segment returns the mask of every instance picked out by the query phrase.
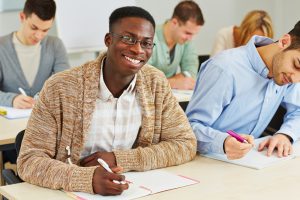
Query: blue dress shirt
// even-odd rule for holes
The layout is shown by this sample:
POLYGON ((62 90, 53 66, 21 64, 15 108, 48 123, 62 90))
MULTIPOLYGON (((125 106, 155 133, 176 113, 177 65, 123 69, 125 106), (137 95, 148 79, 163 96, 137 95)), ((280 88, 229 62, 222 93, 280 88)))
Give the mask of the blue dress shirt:
POLYGON ((246 46, 241 47, 224 51, 202 64, 197 80, 193 96, 187 108, 186 113, 198 141, 198 150, 201 153, 211 152, 224 154, 223 147, 224 140, 228 135, 226 130, 233 130, 239 133, 249 134, 257 138, 260 136, 274 115, 280 104, 287 109, 283 124, 278 132, 288 135, 295 141, 300 136, 300 84, 291 84, 280 86, 267 77, 269 71, 265 64, 258 53, 256 47, 267 45, 273 43, 272 39, 258 36, 253 36, 246 46))

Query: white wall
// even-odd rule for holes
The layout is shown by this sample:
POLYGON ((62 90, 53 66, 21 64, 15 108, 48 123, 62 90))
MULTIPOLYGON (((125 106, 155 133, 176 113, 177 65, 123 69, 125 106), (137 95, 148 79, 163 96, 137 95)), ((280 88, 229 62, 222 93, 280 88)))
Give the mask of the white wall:
MULTIPOLYGON (((209 54, 211 50, 216 32, 223 27, 235 24, 239 25, 245 14, 249 11, 255 9, 262 9, 267 11, 273 19, 275 31, 275 38, 279 37, 290 30, 297 21, 300 20, 300 14, 299 10, 300 4, 300 0, 247 0, 196 0, 203 12, 205 20, 205 24, 198 34, 194 39, 199 54, 209 54)), ((150 12, 155 19, 157 24, 160 24, 171 17, 174 7, 180 0, 136 0, 136 5, 144 8, 150 12)), ((17 29, 19 25, 18 12, 10 12, 0 13, 0 35, 6 34, 17 29)), ((69 59, 72 66, 76 66, 94 58, 96 54, 86 52, 88 53, 83 53, 69 54, 69 59)), ((54 26, 50 31, 50 35, 56 35, 56 30, 54 26)))
MULTIPOLYGON (((200 7, 204 15, 205 23, 199 33, 194 39, 199 54, 209 54, 211 50, 216 33, 220 28, 231 25, 239 25, 246 13, 254 9, 259 9, 266 10, 270 15, 273 20, 275 32, 275 38, 279 37, 283 34, 289 31, 300 18, 300 14, 299 10, 300 4, 300 0, 247 0, 196 0, 200 7)), ((172 15, 173 9, 179 1, 175 0, 137 0, 137 5, 147 9, 153 16, 158 24, 162 23, 172 15)))
POLYGON ((18 28, 20 24, 18 18, 18 12, 16 11, 12 11, 14 12, 0 12, 0 36, 5 35, 13 31, 14 30, 18 29, 18 28))

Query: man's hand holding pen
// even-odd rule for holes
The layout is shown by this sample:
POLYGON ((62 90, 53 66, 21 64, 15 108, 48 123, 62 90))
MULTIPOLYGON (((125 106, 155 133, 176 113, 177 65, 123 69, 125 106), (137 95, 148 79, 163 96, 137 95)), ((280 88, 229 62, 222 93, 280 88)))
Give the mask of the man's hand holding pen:
POLYGON ((229 160, 238 159, 244 157, 251 149, 254 145, 254 140, 253 136, 245 134, 240 134, 238 135, 248 142, 242 142, 240 141, 236 138, 231 135, 226 138, 224 142, 224 150, 226 155, 229 160))
POLYGON ((120 195, 123 191, 128 189, 129 186, 128 183, 123 183, 124 179, 125 181, 125 176, 120 174, 123 170, 123 168, 118 166, 117 165, 115 156, 113 152, 96 152, 81 160, 80 165, 84 167, 96 166, 100 164, 100 166, 95 170, 93 178, 93 187, 94 191, 96 194, 107 195, 120 195), (100 162, 99 164, 98 159, 101 158, 107 165, 108 166, 103 166, 100 162), (119 183, 121 182, 122 184, 119 183))

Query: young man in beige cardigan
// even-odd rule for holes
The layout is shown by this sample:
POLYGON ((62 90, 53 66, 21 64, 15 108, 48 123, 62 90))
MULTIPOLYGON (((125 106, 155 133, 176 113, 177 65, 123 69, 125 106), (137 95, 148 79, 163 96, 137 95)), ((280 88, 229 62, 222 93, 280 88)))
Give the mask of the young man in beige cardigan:
POLYGON ((33 184, 54 189, 63 189, 67 191, 78 191, 108 195, 118 195, 128 188, 128 184, 116 184, 113 180, 123 181, 125 177, 115 172, 126 171, 142 171, 182 164, 193 159, 196 153, 196 139, 184 113, 173 95, 168 82, 163 73, 153 67, 146 64, 152 53, 155 23, 151 15, 143 9, 138 7, 124 7, 116 10, 110 15, 109 30, 104 39, 108 52, 101 52, 98 58, 81 66, 55 75, 47 81, 34 108, 27 127, 17 165, 19 175, 24 180, 33 184), (107 172, 97 161, 98 157, 104 159, 115 173, 107 172))

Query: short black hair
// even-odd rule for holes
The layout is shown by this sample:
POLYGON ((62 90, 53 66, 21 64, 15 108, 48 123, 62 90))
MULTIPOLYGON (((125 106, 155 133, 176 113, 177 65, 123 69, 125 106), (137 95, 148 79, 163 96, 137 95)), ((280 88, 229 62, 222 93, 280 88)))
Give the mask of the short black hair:
POLYGON ((155 22, 152 16, 149 12, 144 9, 140 7, 132 6, 124 6, 126 7, 122 7, 118 8, 112 12, 109 18, 109 32, 113 31, 112 30, 112 27, 114 23, 123 18, 130 17, 136 17, 145 19, 150 22, 153 26, 153 27, 155 31, 155 22))
POLYGON ((197 3, 191 0, 187 0, 180 2, 175 8, 172 17, 172 18, 176 18, 182 22, 185 23, 190 20, 195 22, 198 25, 204 25, 204 18, 201 10, 197 3))
POLYGON ((54 1, 55 0, 27 0, 25 3, 25 5, 23 11, 25 13, 26 17, 30 17, 33 13, 37 15, 40 19, 44 21, 53 19, 55 17, 56 9, 56 5, 54 1))
POLYGON ((300 21, 298 21, 295 25, 293 29, 288 33, 291 37, 291 43, 289 47, 285 49, 286 51, 289 50, 293 50, 295 49, 300 50, 300 21))
POLYGON ((298 21, 295 25, 293 29, 289 32, 289 34, 295 36, 300 37, 300 21, 298 21))

